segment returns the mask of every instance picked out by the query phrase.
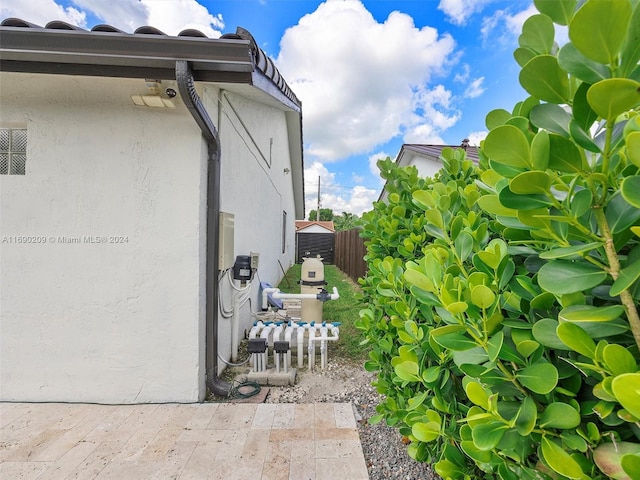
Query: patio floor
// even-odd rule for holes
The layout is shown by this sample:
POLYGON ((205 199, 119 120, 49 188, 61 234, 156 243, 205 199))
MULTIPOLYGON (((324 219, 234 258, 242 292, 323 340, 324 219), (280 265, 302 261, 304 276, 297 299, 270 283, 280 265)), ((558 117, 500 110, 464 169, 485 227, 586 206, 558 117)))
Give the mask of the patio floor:
POLYGON ((112 405, 45 403, 0 403, 0 479, 107 479, 128 480, 151 479, 199 480, 210 479, 238 480, 277 479, 304 480, 367 479, 368 475, 351 404, 251 404, 235 403, 112 405))

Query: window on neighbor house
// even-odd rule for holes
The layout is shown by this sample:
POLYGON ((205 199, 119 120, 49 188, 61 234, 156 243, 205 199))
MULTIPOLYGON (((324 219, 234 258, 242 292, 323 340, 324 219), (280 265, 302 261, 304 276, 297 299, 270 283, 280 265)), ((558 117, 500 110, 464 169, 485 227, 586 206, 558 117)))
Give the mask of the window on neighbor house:
POLYGON ((282 253, 284 254, 286 251, 286 233, 287 219, 287 215, 286 211, 283 211, 282 224, 282 253))
POLYGON ((27 128, 0 128, 0 174, 7 175, 25 175, 26 167, 27 128))

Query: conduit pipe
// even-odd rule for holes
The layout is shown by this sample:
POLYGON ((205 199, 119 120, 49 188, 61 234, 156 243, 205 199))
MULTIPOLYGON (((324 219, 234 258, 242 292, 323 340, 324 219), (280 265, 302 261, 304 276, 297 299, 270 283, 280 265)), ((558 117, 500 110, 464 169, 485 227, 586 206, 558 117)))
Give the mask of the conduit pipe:
POLYGON ((182 100, 199 127, 206 142, 207 148, 207 200, 206 229, 207 233, 206 242, 206 279, 205 283, 206 323, 205 348, 206 384, 212 393, 219 396, 228 397, 232 386, 218 377, 218 310, 219 294, 218 275, 219 267, 218 262, 219 240, 220 190, 220 165, 221 149, 220 140, 217 130, 196 91, 193 76, 187 61, 179 59, 176 63, 176 81, 182 100))

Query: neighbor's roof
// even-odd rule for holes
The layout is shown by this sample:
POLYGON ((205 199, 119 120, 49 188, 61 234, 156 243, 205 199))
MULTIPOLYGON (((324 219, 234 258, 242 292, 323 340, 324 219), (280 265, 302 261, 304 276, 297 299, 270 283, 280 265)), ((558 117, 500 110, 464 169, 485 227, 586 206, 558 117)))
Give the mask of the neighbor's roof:
POLYGON ((331 231, 333 232, 335 231, 334 222, 332 221, 312 221, 296 220, 295 225, 296 231, 302 230, 307 228, 313 225, 316 225, 331 231))
POLYGON ((184 30, 175 37, 169 36, 151 26, 140 26, 132 35, 109 25, 97 25, 89 31, 58 20, 50 22, 43 27, 15 18, 7 18, 0 23, 0 71, 137 78, 175 79, 175 60, 188 60, 195 81, 254 85, 296 111, 300 111, 301 103, 282 77, 270 58, 259 48, 249 32, 239 27, 234 34, 226 34, 217 39, 211 39, 198 30, 190 29, 184 30))

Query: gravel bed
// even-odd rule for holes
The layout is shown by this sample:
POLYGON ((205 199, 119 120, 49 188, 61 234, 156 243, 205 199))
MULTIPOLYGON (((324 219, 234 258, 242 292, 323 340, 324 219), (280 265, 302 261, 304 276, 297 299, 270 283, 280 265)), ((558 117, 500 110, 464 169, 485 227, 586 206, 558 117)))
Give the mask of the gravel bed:
POLYGON ((375 409, 380 397, 371 383, 375 379, 375 375, 366 372, 361 365, 348 364, 340 360, 331 359, 326 369, 309 372, 304 369, 298 372, 298 378, 295 386, 287 387, 271 387, 265 403, 353 403, 361 442, 370 480, 388 480, 392 479, 415 480, 423 480, 440 479, 427 464, 417 462, 410 458, 406 452, 406 446, 397 430, 387 426, 382 422, 371 426, 367 420, 376 413, 375 409))

